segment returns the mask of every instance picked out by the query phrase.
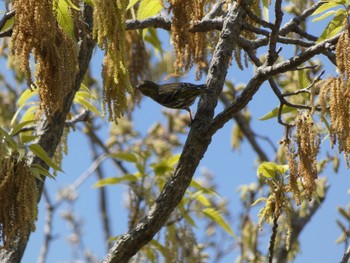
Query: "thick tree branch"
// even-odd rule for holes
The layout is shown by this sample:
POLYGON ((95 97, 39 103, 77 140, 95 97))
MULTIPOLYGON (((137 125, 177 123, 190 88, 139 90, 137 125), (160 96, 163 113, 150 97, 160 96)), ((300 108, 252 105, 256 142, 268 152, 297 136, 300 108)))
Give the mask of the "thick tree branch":
POLYGON ((222 112, 216 116, 212 122, 210 129, 210 134, 213 134, 225 124, 229 120, 233 117, 232 116, 241 110, 247 105, 264 81, 278 74, 284 73, 291 70, 295 70, 305 62, 314 56, 323 52, 333 45, 337 43, 340 34, 339 34, 329 39, 321 42, 309 48, 297 55, 296 55, 289 59, 271 66, 261 65, 256 71, 255 75, 248 83, 246 87, 233 103, 222 112))
POLYGON ((192 179, 192 177, 211 140, 211 136, 207 132, 211 120, 217 103, 218 97, 223 87, 232 52, 240 32, 242 17, 244 12, 242 8, 236 8, 234 4, 229 10, 225 20, 222 32, 209 67, 209 73, 207 79, 207 85, 209 89, 213 91, 213 94, 201 100, 199 104, 198 111, 196 115, 187 139, 177 167, 174 174, 164 187, 161 193, 148 213, 135 227, 121 237, 112 248, 104 261, 106 263, 118 262, 119 263, 128 262, 131 257, 136 254, 139 249, 150 241, 166 222, 172 212, 181 200, 192 179))
MULTIPOLYGON (((78 59, 79 65, 79 71, 76 77, 75 83, 71 90, 64 99, 64 104, 61 112, 56 112, 52 117, 51 122, 44 116, 36 128, 36 134, 40 136, 36 142, 45 150, 49 156, 53 156, 56 148, 60 141, 65 125, 65 121, 66 117, 69 112, 76 92, 79 88, 89 64, 95 43, 90 36, 92 25, 92 8, 85 4, 83 12, 84 25, 91 27, 83 30, 79 44, 79 55, 78 59)), ((0 250, 0 262, 20 262, 27 244, 29 237, 29 233, 27 237, 21 237, 15 245, 8 249, 4 249, 0 250)), ((29 164, 39 164, 47 169, 48 167, 40 158, 30 154, 29 159, 29 164)), ((41 196, 45 179, 44 177, 43 181, 37 180, 37 185, 41 196)))

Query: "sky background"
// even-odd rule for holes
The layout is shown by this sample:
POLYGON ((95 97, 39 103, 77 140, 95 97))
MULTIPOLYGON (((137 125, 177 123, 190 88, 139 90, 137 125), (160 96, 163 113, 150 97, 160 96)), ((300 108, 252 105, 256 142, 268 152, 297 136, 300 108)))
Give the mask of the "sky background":
MULTIPOLYGON (((341 166, 338 174, 333 173, 332 167, 327 167, 323 175, 328 176, 329 191, 325 201, 300 236, 301 253, 294 262, 299 263, 318 263, 339 262, 344 252, 344 245, 335 245, 335 241, 341 233, 334 220, 340 219, 336 206, 347 206, 349 202, 349 186, 350 172, 345 167, 344 162, 341 158, 341 166)), ((214 174, 218 192, 222 198, 229 200, 228 208, 236 218, 240 216, 240 209, 239 194, 237 190, 240 185, 256 182, 257 156, 245 139, 239 151, 233 151, 231 147, 231 135, 234 122, 231 121, 215 134, 211 143, 195 174, 195 178, 199 178, 202 174, 203 169, 207 169, 214 174)), ((83 245, 87 248, 93 249, 92 253, 102 260, 106 254, 101 225, 98 216, 98 209, 97 198, 98 190, 92 187, 96 181, 96 176, 92 175, 78 188, 79 196, 74 205, 74 209, 82 220, 83 231, 83 245)), ((89 169, 92 156, 88 141, 78 129, 69 134, 68 144, 69 154, 64 158, 63 165, 64 174, 60 173, 56 180, 47 180, 46 184, 51 200, 55 202, 57 190, 66 188, 89 169)), ((258 119, 277 106, 278 101, 266 82, 254 97, 248 106, 252 114, 252 126, 254 131, 261 135, 268 135, 277 146, 279 140, 283 137, 284 129, 277 124, 277 120, 259 121, 258 119)), ((72 232, 66 222, 62 219, 60 213, 55 213, 53 219, 53 234, 55 238, 50 247, 47 262, 71 262, 76 256, 67 240, 67 236, 72 232)), ((108 199, 110 203, 110 212, 113 236, 123 234, 127 229, 127 210, 123 207, 127 188, 123 185, 107 186, 108 199)), ((163 123, 167 120, 162 114, 163 108, 146 97, 133 113, 135 127, 137 131, 147 132, 157 120, 163 123)), ((39 205, 39 213, 36 232, 32 233, 22 262, 26 263, 37 262, 43 240, 43 233, 45 214, 45 205, 42 199, 39 205)), ((241 72, 234 67, 228 72, 227 79, 236 83, 246 83, 253 73, 252 67, 241 72)), ((93 60, 93 74, 102 84, 100 75, 102 56, 101 51, 96 51, 93 60)), ((105 160, 103 168, 107 176, 117 176, 121 174, 114 169, 109 160, 105 160)), ((326 23, 319 23, 312 26, 311 32, 317 36, 324 27, 326 23)), ((109 123, 103 119, 103 127, 99 132, 102 138, 106 138, 109 123)), ((260 144, 272 159, 272 149, 265 141, 259 140, 260 144)), ((327 63, 325 76, 335 74, 334 67, 327 63)), ((231 253, 222 262, 233 262, 239 254, 231 253)), ((183 77, 181 81, 195 82, 193 74, 183 77)), ((167 33, 162 32, 164 46, 169 47, 167 33)), ((270 227, 264 224, 264 235, 269 236, 270 227)), ((63 204, 58 211, 71 209, 67 204, 63 204)), ((329 148, 329 141, 325 140, 321 147, 329 148)), ((2 59, 0 63, 1 68, 5 70, 6 62, 2 59)), ((288 57, 289 50, 284 47, 283 56, 288 57)), ((231 224, 233 231, 237 231, 238 224, 231 224)), ((268 242, 260 248, 267 252, 268 242)), ((195 114, 197 102, 191 108, 195 114)), ((219 105, 216 114, 222 110, 223 106, 219 105)), ((200 234, 206 229, 196 229, 200 234)), ((4 11, 2 2, 0 6, 4 11)), ((200 82, 205 82, 204 77, 200 82)))

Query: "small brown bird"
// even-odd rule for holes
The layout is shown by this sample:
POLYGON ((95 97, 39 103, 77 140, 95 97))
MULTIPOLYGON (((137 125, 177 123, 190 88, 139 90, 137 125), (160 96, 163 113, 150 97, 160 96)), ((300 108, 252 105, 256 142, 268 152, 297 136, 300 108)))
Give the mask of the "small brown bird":
POLYGON ((176 109, 184 109, 189 112, 191 120, 191 124, 193 120, 191 112, 189 107, 193 104, 196 98, 201 95, 205 94, 209 92, 205 84, 197 85, 194 84, 181 82, 158 85, 158 84, 148 80, 144 80, 136 88, 142 93, 162 105, 169 108, 176 109))

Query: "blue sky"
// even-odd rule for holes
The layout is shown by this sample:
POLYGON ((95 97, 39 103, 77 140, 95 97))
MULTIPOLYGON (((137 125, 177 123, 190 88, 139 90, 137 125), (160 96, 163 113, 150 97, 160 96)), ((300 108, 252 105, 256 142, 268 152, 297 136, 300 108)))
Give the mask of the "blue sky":
MULTIPOLYGON (((335 206, 345 206, 349 204, 349 186, 350 172, 346 169, 342 159, 339 174, 335 174, 329 166, 323 175, 327 175, 330 188, 326 200, 308 225, 301 234, 300 239, 302 252, 294 262, 299 263, 324 263, 340 261, 344 251, 343 245, 336 245, 335 241, 341 233, 334 220, 339 217, 335 206)), ((215 135, 207 151, 196 172, 195 177, 200 177, 202 168, 208 169, 214 174, 219 194, 224 198, 229 200, 228 206, 234 217, 239 216, 240 210, 237 188, 243 184, 248 184, 256 181, 256 155, 245 140, 241 146, 240 151, 232 151, 230 142, 233 122, 231 121, 215 135)), ((74 208, 83 221, 83 242, 85 247, 93 249, 93 253, 102 259, 106 254, 102 233, 102 227, 98 218, 97 190, 91 186, 96 182, 96 178, 93 174, 79 189, 79 197, 74 204, 74 208)), ((46 184, 51 197, 54 201, 56 191, 68 186, 83 174, 91 166, 91 154, 88 142, 78 130, 69 134, 69 153, 63 161, 63 169, 66 174, 59 174, 56 180, 47 180, 46 184)), ((267 84, 265 83, 247 107, 252 113, 252 125, 254 130, 261 135, 269 135, 276 145, 283 135, 283 129, 277 124, 277 120, 260 121, 257 119, 278 105, 277 100, 267 84)), ((71 233, 65 221, 61 219, 59 213, 55 213, 53 220, 54 225, 53 234, 56 238, 52 243, 47 262, 71 262, 72 254, 71 246, 66 241, 67 235, 71 233)), ((127 221, 127 214, 123 202, 126 192, 126 187, 119 185, 107 187, 108 197, 111 204, 112 231, 113 235, 120 235, 126 231, 127 221)), ((136 129, 146 132, 155 121, 166 121, 160 112, 165 109, 156 104, 152 100, 145 98, 139 107, 135 109, 134 116, 136 129)), ((22 262, 26 263, 36 262, 42 246, 45 211, 43 199, 40 203, 39 218, 36 232, 32 234, 22 262)), ((253 70, 250 68, 241 73, 235 68, 227 73, 228 79, 238 83, 247 81, 253 70)), ((100 70, 101 52, 95 53, 93 73, 100 82, 100 70)), ((108 176, 116 176, 120 174, 105 160, 106 164, 103 168, 108 176)), ((265 141, 258 141, 272 158, 271 148, 265 141)), ((104 128, 100 131, 100 135, 106 138, 109 123, 104 120, 104 128)), ((232 262, 238 255, 234 253, 227 256, 222 262, 232 262)), ((334 67, 328 64, 326 75, 335 73, 334 67)), ((194 82, 194 78, 191 74, 180 80, 194 82)), ((264 235, 268 237, 270 227, 264 224, 264 235)), ((6 68, 6 61, 0 60, 1 68, 6 68)), ((261 247, 267 252, 268 242, 261 247)), ((320 31, 320 23, 312 29, 320 31)), ((324 141, 323 146, 328 147, 329 141, 324 141)), ((235 232, 238 225, 234 223, 232 227, 235 232)), ((65 203, 60 210, 69 208, 65 203)), ((192 112, 196 112, 196 104, 193 105, 192 112)), ((163 39, 164 44, 168 44, 167 39, 163 39)), ((289 50, 284 50, 286 57, 289 50)), ((198 228, 198 233, 205 230, 198 228)))

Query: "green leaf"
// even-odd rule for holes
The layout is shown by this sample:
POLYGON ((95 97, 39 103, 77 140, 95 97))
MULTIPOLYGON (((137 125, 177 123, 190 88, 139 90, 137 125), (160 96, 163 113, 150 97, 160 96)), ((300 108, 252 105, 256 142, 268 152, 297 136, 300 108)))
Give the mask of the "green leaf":
POLYGON ((33 120, 35 119, 35 114, 38 109, 38 105, 34 105, 36 106, 32 106, 27 109, 24 113, 20 121, 20 123, 33 120))
POLYGON ((15 16, 12 16, 11 18, 6 21, 5 26, 4 24, 2 28, 0 28, 1 33, 2 32, 5 31, 9 29, 13 26, 15 20, 15 16))
POLYGON ((342 5, 344 1, 329 1, 331 2, 327 2, 323 4, 319 7, 313 12, 312 16, 314 16, 323 12, 331 8, 336 7, 342 6, 342 5))
POLYGON ((20 140, 23 144, 25 144, 31 142, 40 136, 38 135, 22 135, 21 133, 20 140))
POLYGON ((121 183, 126 181, 129 182, 135 182, 138 180, 137 176, 136 176, 132 174, 126 174, 120 177, 112 177, 106 178, 99 180, 95 183, 93 187, 96 188, 103 187, 107 185, 112 185, 121 183))
POLYGON ((235 238, 237 238, 237 237, 234 233, 231 228, 226 222, 222 216, 220 215, 219 211, 218 211, 213 208, 207 208, 203 210, 203 213, 212 220, 225 230, 228 233, 235 238))
POLYGON ((156 240, 154 239, 150 241, 150 244, 156 249, 157 249, 165 258, 167 254, 168 256, 168 252, 166 248, 167 247, 165 247, 156 240))
POLYGON ((141 0, 137 15, 137 19, 142 20, 158 14, 161 9, 162 9, 162 5, 160 0, 141 0))
POLYGON ((38 93, 37 89, 32 90, 28 89, 26 89, 21 95, 17 101, 17 107, 20 107, 26 103, 29 99, 38 94, 38 93))
POLYGON ((155 255, 153 250, 148 246, 146 246, 143 251, 144 251, 145 255, 146 253, 146 257, 148 260, 148 262, 153 263, 155 263, 155 255))
POLYGON ((193 219, 189 214, 189 211, 185 209, 185 205, 188 204, 189 201, 188 198, 184 197, 181 201, 177 208, 180 212, 180 214, 191 226, 196 227, 195 221, 193 219))
POLYGON ((94 0, 84 0, 85 3, 92 7, 94 6, 93 1, 94 0))
POLYGON ((120 235, 116 236, 109 237, 107 240, 107 243, 113 242, 118 240, 120 237, 120 235))
POLYGON ((263 6, 263 13, 264 21, 265 19, 268 23, 269 21, 269 0, 262 0, 263 6))
POLYGON ((205 206, 209 207, 210 205, 211 207, 211 204, 209 200, 203 193, 203 191, 198 191, 191 195, 192 198, 198 201, 205 206))
POLYGON ((299 70, 298 73, 298 77, 299 87, 302 88, 307 88, 311 83, 305 70, 299 70))
POLYGON ((332 15, 336 13, 338 11, 336 10, 332 10, 330 11, 329 11, 322 15, 313 19, 312 22, 316 22, 324 19, 327 18, 327 17, 332 15))
POLYGON ((346 219, 350 222, 350 214, 346 212, 344 208, 340 207, 337 207, 338 212, 346 219))
POLYGON ((157 30, 154 28, 148 28, 143 30, 143 39, 149 43, 153 46, 156 52, 159 52, 160 55, 163 55, 164 51, 162 47, 162 43, 159 37, 158 38, 157 30))
POLYGON ((5 142, 8 144, 11 149, 16 150, 17 150, 18 146, 16 142, 12 137, 13 136, 10 136, 8 132, 4 130, 0 127, 0 135, 3 135, 1 136, 0 136, 0 140, 1 142, 1 137, 3 137, 5 138, 5 142))
POLYGON ((49 173, 49 171, 43 167, 37 164, 32 164, 30 168, 29 166, 29 169, 33 175, 38 175, 39 178, 41 178, 40 175, 43 175, 51 178, 54 179, 55 177, 49 173))
POLYGON ((12 137, 15 133, 16 135, 21 129, 25 127, 29 124, 31 124, 37 121, 35 120, 28 120, 30 121, 25 121, 18 124, 14 126, 10 134, 12 137))
POLYGON ((139 0, 130 0, 128 5, 126 9, 128 10, 136 4, 139 0))
POLYGON ((257 175, 260 179, 260 176, 263 176, 267 178, 275 178, 276 176, 276 174, 283 174, 288 170, 288 166, 286 165, 277 165, 276 163, 270 162, 264 162, 258 167, 257 171, 257 175))
POLYGON ((36 144, 33 144, 29 146, 29 148, 35 155, 41 159, 49 166, 58 171, 64 172, 63 171, 58 165, 54 163, 50 157, 48 156, 46 152, 40 145, 36 144))
POLYGON ((343 27, 344 21, 346 18, 347 17, 345 12, 343 9, 339 9, 341 10, 338 10, 335 16, 329 23, 326 28, 318 39, 316 43, 319 43, 334 36, 339 32, 341 31, 343 27))
POLYGON ((112 158, 115 158, 120 160, 133 163, 137 163, 138 159, 136 154, 132 153, 125 152, 122 152, 118 153, 112 153, 108 155, 112 158))
POLYGON ((171 156, 167 161, 167 162, 169 166, 173 166, 178 162, 181 155, 182 154, 178 154, 171 156))
POLYGON ((216 196, 220 198, 222 197, 219 194, 212 190, 207 188, 200 184, 197 180, 193 179, 192 180, 190 184, 190 186, 195 188, 196 189, 200 190, 204 193, 211 195, 216 196))
POLYGON ((74 25, 72 15, 70 9, 71 8, 79 10, 79 8, 75 7, 71 1, 67 0, 60 0, 58 1, 57 10, 57 19, 58 23, 65 33, 68 36, 72 39, 75 40, 74 31, 74 25))
MULTIPOLYGON (((263 116, 264 117, 259 118, 259 120, 266 120, 277 117, 278 116, 279 108, 280 107, 277 107, 270 112, 263 116)), ((284 105, 283 106, 281 113, 284 114, 296 111, 298 110, 296 109, 295 108, 284 105)))
POLYGON ((90 111, 98 115, 100 115, 100 111, 91 103, 82 97, 75 97, 74 100, 74 102, 79 104, 86 108, 90 111))
POLYGON ((337 219, 336 222, 337 224, 340 228, 342 232, 346 233, 347 231, 347 230, 343 223, 337 219))

